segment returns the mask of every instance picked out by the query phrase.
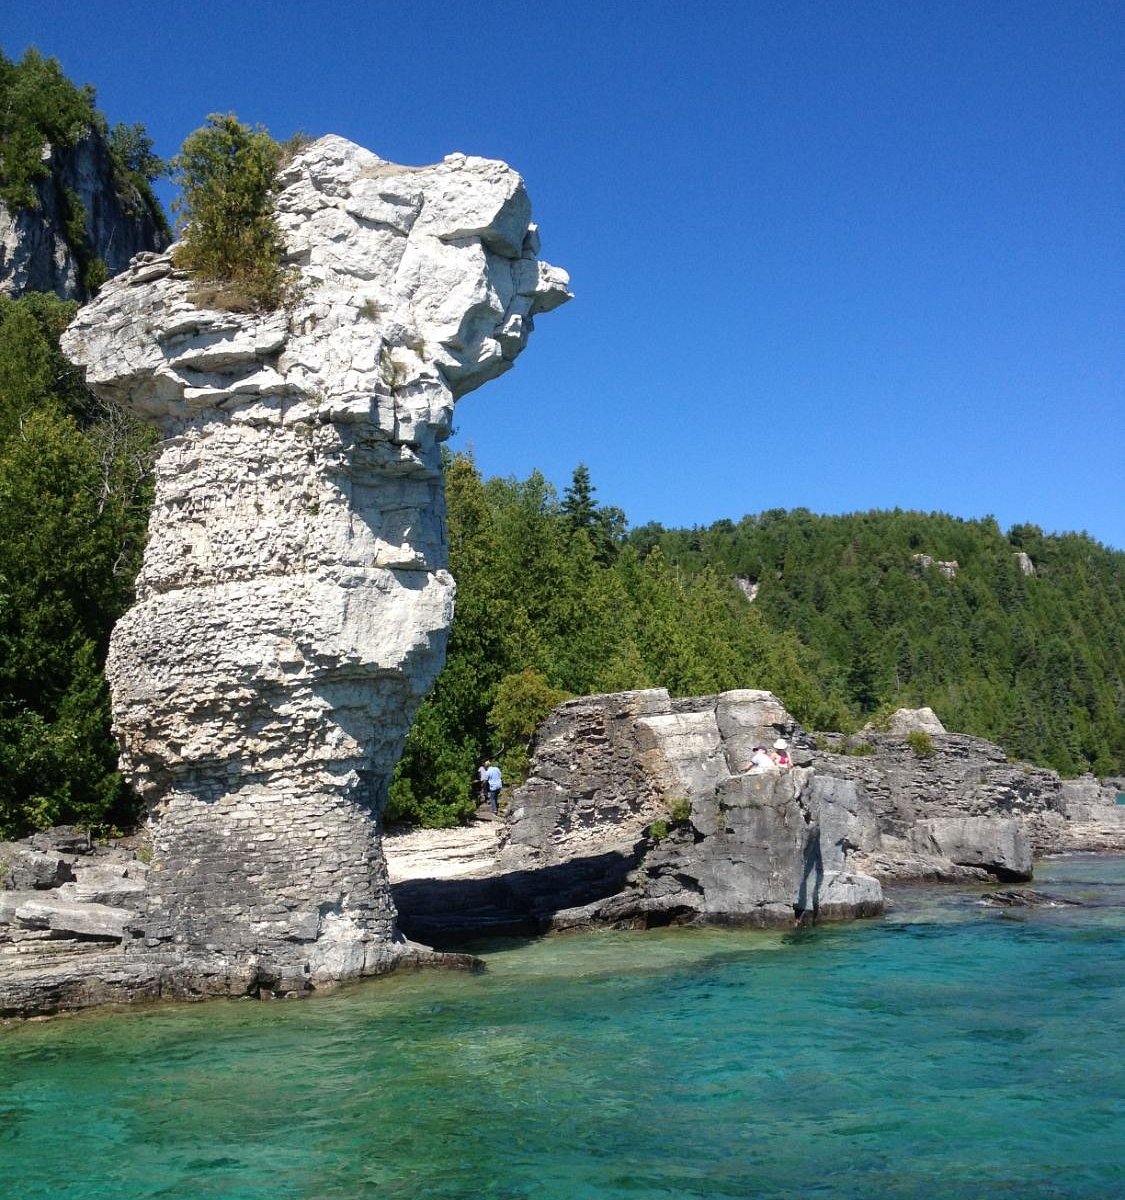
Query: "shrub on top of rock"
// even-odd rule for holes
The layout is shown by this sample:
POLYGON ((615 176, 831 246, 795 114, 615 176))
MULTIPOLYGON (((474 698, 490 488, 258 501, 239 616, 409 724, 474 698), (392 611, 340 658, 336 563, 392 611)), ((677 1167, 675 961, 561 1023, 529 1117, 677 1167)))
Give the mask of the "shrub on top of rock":
POLYGON ((277 309, 292 297, 293 274, 282 266, 284 244, 274 209, 278 174, 286 152, 262 127, 252 128, 241 123, 234 114, 210 114, 205 126, 188 136, 172 167, 183 193, 175 206, 182 230, 182 239, 174 253, 176 266, 194 274, 203 285, 190 296, 194 303, 234 311, 277 309))
POLYGON ((931 734, 924 730, 913 730, 906 734, 906 741, 917 758, 930 758, 936 753, 931 734))

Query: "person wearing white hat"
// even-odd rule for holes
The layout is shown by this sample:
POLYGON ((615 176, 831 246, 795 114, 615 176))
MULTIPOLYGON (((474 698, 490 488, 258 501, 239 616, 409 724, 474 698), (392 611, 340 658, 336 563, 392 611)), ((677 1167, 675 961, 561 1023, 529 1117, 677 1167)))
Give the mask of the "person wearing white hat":
POLYGON ((773 745, 774 749, 772 756, 773 760, 778 767, 782 769, 787 769, 792 765, 791 758, 788 751, 788 744, 786 738, 780 737, 775 740, 773 745))

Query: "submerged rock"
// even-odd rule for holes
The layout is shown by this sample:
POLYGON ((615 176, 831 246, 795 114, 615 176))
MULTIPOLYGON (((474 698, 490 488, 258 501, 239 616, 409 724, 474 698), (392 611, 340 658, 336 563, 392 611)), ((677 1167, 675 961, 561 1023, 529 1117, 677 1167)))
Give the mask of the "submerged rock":
POLYGON ((1064 897, 1030 889, 1011 889, 982 894, 981 903, 987 906, 1008 908, 1015 907, 1053 907, 1070 906, 1083 907, 1082 902, 1064 897))
POLYGON ((380 842, 380 820, 389 780, 411 720, 442 664, 455 591, 448 571, 440 442, 449 435, 454 400, 509 368, 526 343, 535 317, 569 299, 566 274, 537 260, 538 240, 523 182, 506 164, 457 154, 423 169, 394 165, 336 136, 314 141, 285 168, 277 208, 290 263, 300 274, 293 306, 270 314, 205 309, 199 286, 175 268, 170 255, 144 255, 79 314, 62 341, 96 393, 115 398, 162 428, 154 502, 136 603, 114 629, 107 666, 123 771, 148 804, 153 860, 139 914, 129 927, 125 956, 158 964, 165 991, 228 993, 260 988, 288 992, 385 970, 425 953, 399 935, 380 842))

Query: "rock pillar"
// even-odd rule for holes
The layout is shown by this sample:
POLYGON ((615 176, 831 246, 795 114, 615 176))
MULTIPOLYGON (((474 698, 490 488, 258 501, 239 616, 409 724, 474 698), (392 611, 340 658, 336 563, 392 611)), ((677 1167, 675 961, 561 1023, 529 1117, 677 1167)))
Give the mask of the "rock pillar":
POLYGON ((205 308, 207 297, 164 256, 145 255, 79 314, 63 341, 95 390, 158 423, 162 432, 149 537, 134 606, 115 628, 107 666, 123 769, 149 805, 154 854, 144 911, 127 950, 160 962, 173 989, 226 992, 264 986, 285 991, 386 970, 402 953, 381 850, 379 824, 389 779, 415 711, 442 664, 455 589, 446 568, 446 538, 439 444, 448 434, 455 399, 508 368, 525 344, 535 315, 568 300, 566 274, 537 261, 538 241, 522 180, 502 163, 454 155, 430 168, 401 168, 334 136, 308 146, 284 171, 277 210, 300 287, 291 309, 265 315, 205 308))

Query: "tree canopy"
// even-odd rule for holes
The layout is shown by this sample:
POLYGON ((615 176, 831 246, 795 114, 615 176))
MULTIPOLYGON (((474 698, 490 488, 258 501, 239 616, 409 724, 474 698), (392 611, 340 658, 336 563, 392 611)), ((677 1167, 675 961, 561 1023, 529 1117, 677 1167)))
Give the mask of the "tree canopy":
POLYGON ((108 694, 102 671, 111 625, 130 603, 146 526, 149 499, 146 479, 152 436, 124 414, 96 402, 58 348, 57 338, 77 306, 40 293, 15 301, 0 295, 0 838, 59 823, 127 826, 136 818, 136 802, 116 770, 116 749, 110 736, 108 694))
POLYGON ((1005 536, 992 518, 968 522, 940 513, 895 511, 823 516, 798 510, 769 512, 694 530, 637 529, 629 540, 641 549, 655 548, 690 574, 712 570, 758 584, 755 604, 771 627, 792 629, 842 685, 853 720, 865 720, 887 707, 930 705, 949 729, 990 737, 1015 756, 1055 768, 1065 775, 1121 771, 1125 756, 1125 554, 1103 547, 1085 534, 1048 535, 1033 525, 1016 525, 1005 536), (1027 554, 1034 573, 1025 574, 1019 553, 1027 554), (957 564, 943 572, 941 562, 957 564))

